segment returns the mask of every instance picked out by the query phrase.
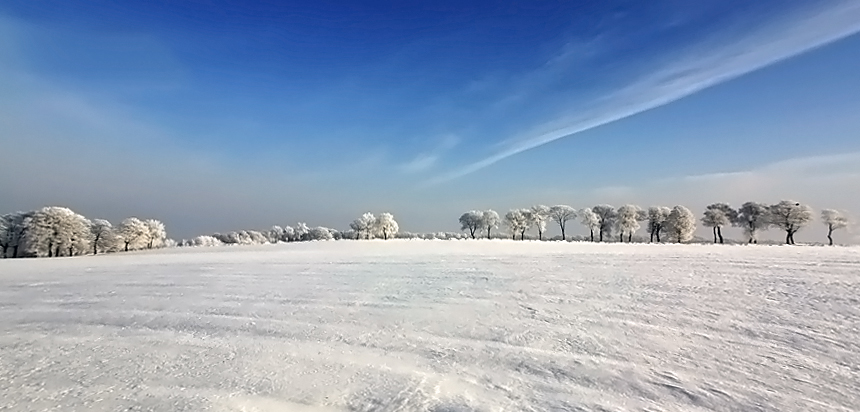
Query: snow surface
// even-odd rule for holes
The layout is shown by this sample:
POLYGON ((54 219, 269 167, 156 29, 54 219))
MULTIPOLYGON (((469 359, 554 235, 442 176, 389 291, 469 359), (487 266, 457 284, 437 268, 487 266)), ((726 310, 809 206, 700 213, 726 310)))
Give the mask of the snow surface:
POLYGON ((213 410, 227 411, 859 411, 860 402, 860 248, 552 243, 497 241, 344 241, 243 247, 194 248, 89 257, 0 261, 0 410, 25 411, 213 410))

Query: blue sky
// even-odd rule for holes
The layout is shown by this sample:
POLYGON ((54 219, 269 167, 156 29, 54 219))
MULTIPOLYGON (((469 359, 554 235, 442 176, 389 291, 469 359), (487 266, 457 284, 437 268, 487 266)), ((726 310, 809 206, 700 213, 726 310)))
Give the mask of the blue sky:
POLYGON ((0 147, 13 154, 0 161, 0 210, 31 209, 47 204, 66 205, 89 216, 117 220, 129 215, 161 217, 177 237, 300 221, 342 228, 364 211, 392 211, 406 230, 456 230, 459 213, 474 208, 506 209, 540 203, 566 203, 580 208, 598 203, 685 204, 694 209, 716 201, 774 201, 785 198, 860 212, 860 195, 844 188, 860 182, 860 65, 860 1, 467 2, 280 2, 212 1, 202 2, 0 1, 0 147))

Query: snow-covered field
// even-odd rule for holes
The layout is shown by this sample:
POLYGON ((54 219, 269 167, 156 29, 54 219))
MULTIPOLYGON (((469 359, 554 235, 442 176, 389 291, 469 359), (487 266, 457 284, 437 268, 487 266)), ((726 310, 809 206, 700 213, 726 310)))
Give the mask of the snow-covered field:
POLYGON ((228 411, 860 411, 860 248, 637 245, 492 241, 366 241, 187 249, 91 257, 0 261, 0 410, 27 411, 213 410, 228 411))

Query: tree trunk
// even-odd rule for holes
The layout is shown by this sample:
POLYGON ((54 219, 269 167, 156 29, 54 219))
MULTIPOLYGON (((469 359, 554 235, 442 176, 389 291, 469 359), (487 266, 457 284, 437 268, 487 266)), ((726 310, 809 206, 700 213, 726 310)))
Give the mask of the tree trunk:
POLYGON ((542 240, 542 231, 539 230, 539 240, 543 241, 542 240))
POLYGON ((526 230, 524 228, 521 232, 521 241, 524 240, 524 234, 526 230))
POLYGON ((475 232, 476 228, 470 228, 470 235, 472 239, 475 239, 475 232))
POLYGON ((128 252, 129 250, 129 246, 130 242, 128 241, 124 242, 125 244, 125 252, 128 252))
POLYGON ((717 233, 717 228, 715 225, 713 228, 714 243, 716 244, 718 242, 717 233))
POLYGON ((49 241, 48 248, 48 258, 53 257, 53 245, 52 241, 49 241))
POLYGON ((628 233, 628 243, 632 243, 632 231, 628 233))
POLYGON ((787 231, 786 240, 786 244, 791 244, 791 232, 789 231, 787 231))
POLYGON ((650 234, 650 238, 649 243, 653 243, 654 242, 654 238, 655 232, 654 228, 651 228, 650 234))
POLYGON ((658 243, 661 243, 660 234, 661 228, 657 228, 656 231, 656 238, 658 243))
POLYGON ((565 241, 566 241, 565 233, 565 229, 564 225, 561 225, 560 228, 561 228, 562 240, 565 241))
POLYGON ((602 242, 603 242, 603 230, 602 226, 599 230, 599 241, 602 242))
POLYGON ((13 248, 13 258, 17 258, 18 256, 19 245, 18 247, 17 243, 13 248))
POLYGON ((5 259, 7 257, 7 253, 8 245, 2 245, 2 257, 5 259))
POLYGON ((724 243, 724 241, 723 237, 721 233, 721 227, 717 227, 717 233, 719 237, 719 243, 722 244, 724 243))
POLYGON ((594 242, 594 232, 593 227, 590 231, 590 238, 591 242, 594 242))
POLYGON ((57 245, 55 252, 54 257, 59 257, 60 255, 60 245, 57 245))
MULTIPOLYGON (((833 246, 833 241, 832 237, 833 229, 833 225, 831 224, 829 225, 828 226, 828 233, 827 237, 829 241, 829 245, 832 246, 833 246)), ((5 255, 5 249, 4 251, 4 257, 5 255)))
POLYGON ((512 232, 512 240, 516 240, 516 233, 514 232, 512 232))
POLYGON ((488 227, 487 232, 487 239, 490 239, 491 237, 491 229, 492 228, 488 227))
POLYGON ((624 234, 622 231, 619 235, 620 243, 623 243, 624 241, 624 234))

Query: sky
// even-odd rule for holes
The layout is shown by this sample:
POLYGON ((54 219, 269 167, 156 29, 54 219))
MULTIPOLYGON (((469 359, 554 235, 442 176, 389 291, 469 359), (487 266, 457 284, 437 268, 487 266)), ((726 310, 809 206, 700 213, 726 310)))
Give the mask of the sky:
MULTIPOLYGON (((129 216, 161 219, 174 238, 300 222, 344 229, 362 212, 393 212, 403 231, 459 231, 458 216, 467 210, 492 208, 500 211, 537 204, 568 204, 578 208, 599 204, 686 205, 699 215, 707 203, 777 202, 783 198, 860 215, 860 1, 703 0, 526 2, 290 1, 0 1, 0 211, 29 210, 48 205, 67 206, 87 216, 118 222, 129 216)), ((817 222, 797 236, 799 241, 822 240, 823 225, 817 222)), ((860 228, 838 234, 837 242, 860 242, 860 228)))

